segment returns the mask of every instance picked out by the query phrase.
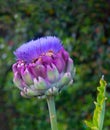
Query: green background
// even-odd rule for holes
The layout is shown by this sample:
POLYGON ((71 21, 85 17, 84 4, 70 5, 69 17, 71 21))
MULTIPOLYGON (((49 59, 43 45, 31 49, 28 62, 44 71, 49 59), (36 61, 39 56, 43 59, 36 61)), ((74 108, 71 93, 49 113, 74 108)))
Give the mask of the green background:
POLYGON ((20 1, 12 0, 0 0, 0 130, 50 130, 50 124, 48 111, 47 104, 45 100, 38 100, 35 98, 30 99, 26 99, 20 96, 19 91, 15 86, 13 82, 12 64, 16 62, 15 56, 13 55, 13 51, 22 44, 32 39, 38 38, 42 36, 53 35, 57 36, 61 39, 63 44, 65 48, 69 53, 74 62, 76 69, 76 74, 73 85, 70 86, 55 98, 56 104, 58 123, 59 130, 85 130, 87 129, 84 123, 84 120, 91 120, 94 108, 95 107, 93 101, 96 100, 97 91, 97 87, 102 74, 104 74, 107 82, 107 95, 106 112, 104 126, 104 130, 110 130, 110 64, 110 0, 18 0, 20 1))

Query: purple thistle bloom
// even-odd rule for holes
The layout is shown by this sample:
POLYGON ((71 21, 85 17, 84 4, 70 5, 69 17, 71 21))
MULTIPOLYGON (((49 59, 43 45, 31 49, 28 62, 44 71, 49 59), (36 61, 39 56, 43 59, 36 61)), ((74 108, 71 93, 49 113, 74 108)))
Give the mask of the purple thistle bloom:
POLYGON ((33 40, 24 44, 17 49, 14 53, 17 59, 17 61, 13 66, 12 68, 14 73, 14 82, 16 86, 20 89, 21 89, 21 95, 26 96, 24 97, 39 96, 43 96, 51 94, 54 94, 61 90, 64 86, 68 84, 72 81, 73 73, 73 62, 68 53, 63 47, 60 40, 57 37, 53 36, 49 36, 41 38, 40 38, 36 40, 33 40))
POLYGON ((33 40, 29 42, 24 44, 15 51, 14 53, 18 60, 22 60, 28 63, 32 62, 38 58, 39 56, 44 54, 49 51, 51 51, 55 53, 57 53, 62 47, 60 40, 58 38, 50 36, 42 38, 41 38, 34 41, 33 40))

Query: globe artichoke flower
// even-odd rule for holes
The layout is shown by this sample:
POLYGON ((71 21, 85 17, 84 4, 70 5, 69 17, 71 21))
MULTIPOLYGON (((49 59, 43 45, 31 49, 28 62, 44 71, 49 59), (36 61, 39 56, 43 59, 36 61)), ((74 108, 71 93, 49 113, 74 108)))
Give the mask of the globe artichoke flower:
POLYGON ((15 84, 21 91, 21 95, 25 97, 30 97, 35 96, 40 97, 44 97, 47 95, 53 95, 59 92, 66 86, 70 83, 72 82, 74 71, 73 65, 73 61, 69 56, 68 52, 64 49, 60 40, 60 39, 54 36, 48 36, 46 37, 40 38, 36 40, 33 40, 24 44, 17 49, 14 53, 16 57, 17 61, 16 62, 12 67, 14 75, 14 79, 13 80, 15 84))

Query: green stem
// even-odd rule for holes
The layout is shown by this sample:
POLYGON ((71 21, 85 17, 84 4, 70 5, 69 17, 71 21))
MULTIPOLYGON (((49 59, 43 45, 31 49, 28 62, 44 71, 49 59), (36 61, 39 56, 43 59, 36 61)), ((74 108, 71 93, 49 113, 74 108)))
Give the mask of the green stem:
POLYGON ((56 112, 55 107, 54 96, 49 96, 48 95, 47 100, 49 111, 50 118, 51 124, 51 129, 54 130, 58 130, 57 125, 56 112))

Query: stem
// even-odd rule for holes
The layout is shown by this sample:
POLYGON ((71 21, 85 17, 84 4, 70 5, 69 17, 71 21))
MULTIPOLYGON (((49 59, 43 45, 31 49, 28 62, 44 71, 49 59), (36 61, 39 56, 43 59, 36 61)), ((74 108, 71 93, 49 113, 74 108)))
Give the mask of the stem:
POLYGON ((54 130, 58 130, 57 125, 56 112, 55 107, 54 96, 49 96, 48 95, 47 100, 49 111, 50 118, 51 124, 51 129, 54 130))

